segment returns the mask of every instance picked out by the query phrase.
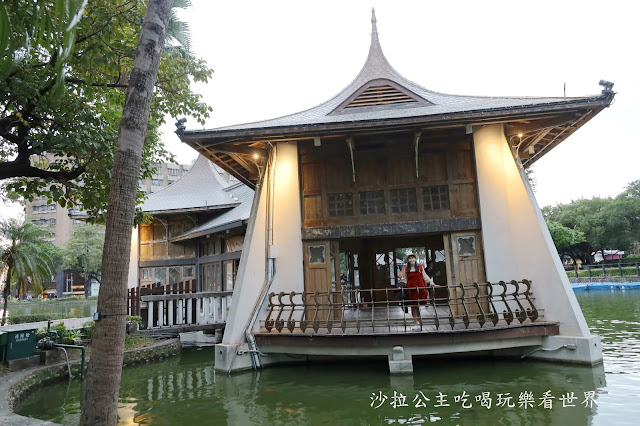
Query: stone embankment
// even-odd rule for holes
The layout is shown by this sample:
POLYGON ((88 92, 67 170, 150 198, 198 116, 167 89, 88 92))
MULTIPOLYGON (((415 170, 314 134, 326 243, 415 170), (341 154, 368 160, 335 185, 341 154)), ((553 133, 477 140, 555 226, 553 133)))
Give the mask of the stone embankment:
MULTIPOLYGON (((0 381, 0 425, 6 426, 13 425, 54 425, 54 423, 17 415, 12 410, 30 391, 37 387, 63 378, 68 375, 66 362, 53 365, 35 367, 25 370, 8 374, 2 377, 0 381)), ((126 366, 154 361, 174 356, 180 353, 181 347, 179 339, 169 339, 155 342, 152 346, 125 351, 123 365, 126 366)), ((80 360, 70 361, 72 374, 76 377, 80 374, 80 360)))

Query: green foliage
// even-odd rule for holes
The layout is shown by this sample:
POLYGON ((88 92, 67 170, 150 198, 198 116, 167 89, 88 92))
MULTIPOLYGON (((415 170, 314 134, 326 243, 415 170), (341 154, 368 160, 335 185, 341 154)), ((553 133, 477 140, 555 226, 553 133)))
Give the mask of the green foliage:
MULTIPOLYGON (((138 43, 140 27, 147 3, 141 0, 96 0, 88 3, 72 35, 66 34, 57 16, 72 17, 80 1, 6 0, 0 8, 0 23, 7 20, 11 23, 11 35, 7 46, 3 46, 3 65, 9 68, 0 75, 0 152, 0 179, 11 179, 5 190, 32 200, 35 196, 43 195, 65 207, 80 204, 93 220, 102 221, 106 206, 120 119, 129 77, 138 43), (67 5, 64 13, 57 8, 60 4, 67 5), (55 88, 62 74, 60 90, 55 88)), ((212 110, 190 89, 193 82, 207 82, 213 73, 203 61, 188 54, 188 49, 179 49, 179 41, 188 42, 178 32, 186 30, 184 24, 174 23, 171 48, 165 49, 156 85, 144 148, 140 178, 151 177, 155 164, 172 158, 159 138, 158 129, 167 115, 174 117, 190 115, 202 124, 212 110)), ((142 202, 143 194, 139 192, 138 202, 142 202)), ((143 217, 140 211, 137 220, 143 217)))
POLYGON ((551 234, 553 240, 558 250, 565 250, 579 243, 586 241, 584 233, 579 230, 569 228, 556 221, 546 220, 547 226, 551 234))
MULTIPOLYGON (((595 197, 591 199, 580 199, 567 204, 561 204, 551 207, 544 207, 543 213, 548 222, 555 222, 569 229, 582 232, 592 251, 611 249, 627 250, 633 244, 640 240, 640 181, 634 181, 629 184, 621 194, 614 198, 605 198, 595 197)), ((562 239, 554 240, 560 249, 562 239)), ((560 232, 559 236, 565 235, 560 232)))
POLYGON ((84 323, 81 330, 88 339, 91 339, 95 328, 95 322, 93 321, 89 321, 84 323))
POLYGON ((84 334, 83 329, 75 330, 67 328, 64 323, 60 323, 51 327, 49 333, 46 332, 46 330, 39 330, 38 333, 39 338, 44 337, 49 337, 57 343, 64 344, 79 345, 85 335, 84 334))
POLYGON ((53 313, 35 313, 33 314, 19 314, 13 315, 13 314, 8 317, 8 324, 20 324, 38 322, 60 319, 69 318, 71 314, 53 313))
POLYGON ((67 243, 64 251, 63 262, 63 268, 77 271, 80 274, 85 277, 92 276, 98 278, 101 274, 102 260, 102 256, 105 234, 105 230, 103 226, 86 224, 76 228, 71 238, 67 243))
MULTIPOLYGON (((601 267, 595 266, 591 268, 591 272, 589 275, 589 270, 585 269, 578 270, 578 277, 603 277, 601 276, 617 277, 621 276, 620 273, 620 269, 617 267, 605 267, 605 275, 601 267)), ((637 276, 637 269, 633 266, 629 266, 625 267, 622 267, 622 276, 637 276)), ((567 272, 568 277, 576 277, 574 269, 565 272, 567 272)))
POLYGON ((6 306, 10 288, 9 284, 12 279, 23 293, 29 283, 36 290, 40 287, 43 280, 48 280, 56 269, 47 247, 46 239, 50 237, 49 231, 30 223, 26 223, 15 219, 10 219, 5 221, 0 221, 0 248, 2 268, 7 278, 3 294, 5 301, 5 308, 3 314, 2 325, 4 325, 7 312, 6 306))
POLYGON ((128 323, 137 323, 139 327, 142 327, 143 323, 143 320, 141 316, 128 316, 127 315, 126 320, 128 323))

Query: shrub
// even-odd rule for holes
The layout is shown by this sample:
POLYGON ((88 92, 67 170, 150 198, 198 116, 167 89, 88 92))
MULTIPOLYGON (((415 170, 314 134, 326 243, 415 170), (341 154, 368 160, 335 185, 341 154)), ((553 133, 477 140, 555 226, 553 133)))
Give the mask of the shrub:
POLYGON ((140 316, 128 316, 127 315, 126 320, 128 323, 138 323, 138 327, 142 327, 143 323, 142 317, 140 316))
POLYGON ((25 314, 9 315, 8 318, 9 324, 20 324, 36 322, 46 321, 50 320, 67 318, 69 316, 64 314, 58 313, 36 313, 34 314, 25 314))
POLYGON ((89 321, 84 323, 81 330, 86 337, 87 339, 91 339, 92 337, 93 332, 95 328, 95 322, 93 321, 89 321))

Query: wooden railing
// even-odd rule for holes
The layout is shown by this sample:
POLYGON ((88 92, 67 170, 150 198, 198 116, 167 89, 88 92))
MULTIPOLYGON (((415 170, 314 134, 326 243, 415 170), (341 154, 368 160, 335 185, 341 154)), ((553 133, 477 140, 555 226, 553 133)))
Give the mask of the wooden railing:
POLYGON ((383 332, 388 333, 403 333, 409 331, 438 331, 445 327, 449 329, 460 329, 507 326, 512 323, 537 322, 543 315, 535 305, 530 280, 508 282, 488 283, 449 286, 447 297, 436 297, 435 292, 430 290, 427 298, 417 300, 420 305, 427 304, 420 311, 419 323, 415 326, 409 308, 413 302, 402 297, 402 291, 397 288, 373 289, 353 289, 325 292, 310 292, 270 293, 267 316, 262 323, 263 332, 281 332, 312 334, 329 334, 333 332, 350 334, 383 332))
POLYGON ((181 326, 215 324, 222 324, 226 322, 228 309, 233 291, 225 291, 196 292, 196 284, 194 280, 168 285, 155 285, 129 289, 128 310, 130 315, 140 315, 143 319, 144 329, 156 329, 181 326))
POLYGON ((227 307, 233 294, 230 290, 220 292, 205 292, 174 294, 153 295, 141 296, 141 302, 146 303, 146 328, 148 329, 189 325, 220 324, 225 323, 227 318, 227 307))

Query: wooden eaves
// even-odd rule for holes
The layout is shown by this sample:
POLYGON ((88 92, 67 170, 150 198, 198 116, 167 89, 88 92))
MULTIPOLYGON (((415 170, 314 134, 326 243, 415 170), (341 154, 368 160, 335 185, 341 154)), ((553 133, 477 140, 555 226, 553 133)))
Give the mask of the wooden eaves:
POLYGON ((259 174, 259 168, 270 142, 304 140, 319 136, 323 138, 344 138, 373 133, 406 130, 427 132, 435 130, 456 128, 501 123, 505 126, 505 137, 517 150, 523 165, 528 167, 572 134, 612 102, 615 93, 604 90, 601 95, 548 104, 509 108, 501 108, 445 114, 389 119, 315 124, 280 127, 260 127, 258 122, 253 128, 185 131, 182 138, 184 142, 250 187, 255 188, 259 174))

